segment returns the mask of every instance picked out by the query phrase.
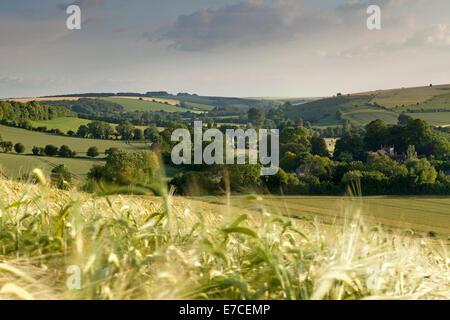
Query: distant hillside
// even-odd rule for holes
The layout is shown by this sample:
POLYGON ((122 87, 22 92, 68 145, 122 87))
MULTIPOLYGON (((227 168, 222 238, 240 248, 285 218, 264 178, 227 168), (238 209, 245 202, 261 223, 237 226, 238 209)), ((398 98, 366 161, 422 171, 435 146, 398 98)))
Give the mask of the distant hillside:
POLYGON ((434 86, 394 89, 335 96, 301 104, 294 105, 287 108, 285 113, 288 118, 295 119, 301 116, 304 121, 309 121, 312 125, 321 126, 328 126, 341 124, 343 120, 348 120, 352 123, 358 125, 364 125, 376 119, 382 119, 388 123, 392 124, 397 122, 397 118, 401 113, 405 113, 411 117, 424 119, 434 125, 450 125, 450 85, 434 86))
MULTIPOLYGON (((93 93, 73 94, 50 96, 37 98, 17 99, 11 99, 14 100, 23 100, 27 101, 36 100, 77 100, 77 98, 128 98, 132 97, 137 98, 153 98, 157 101, 171 101, 184 104, 197 110, 210 110, 216 107, 236 107, 245 110, 247 110, 252 107, 269 108, 276 107, 289 99, 274 100, 270 99, 237 98, 231 97, 205 96, 186 93, 171 94, 165 91, 150 91, 144 94, 130 92, 108 93, 93 93)), ((293 103, 308 101, 301 98, 293 99, 293 103)))

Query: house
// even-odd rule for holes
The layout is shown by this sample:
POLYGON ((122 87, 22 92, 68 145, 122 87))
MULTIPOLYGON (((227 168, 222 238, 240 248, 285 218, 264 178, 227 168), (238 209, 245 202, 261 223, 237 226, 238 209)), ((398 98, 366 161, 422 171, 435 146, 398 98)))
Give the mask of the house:
POLYGON ((396 161, 400 163, 406 162, 408 159, 408 158, 404 153, 400 154, 398 154, 393 146, 387 147, 385 147, 381 146, 381 148, 375 152, 370 153, 375 156, 387 156, 392 160, 396 161))

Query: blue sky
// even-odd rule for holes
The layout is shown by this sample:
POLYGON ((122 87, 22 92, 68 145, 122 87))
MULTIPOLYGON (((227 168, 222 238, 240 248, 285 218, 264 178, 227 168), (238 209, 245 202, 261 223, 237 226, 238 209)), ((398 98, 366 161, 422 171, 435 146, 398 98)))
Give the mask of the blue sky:
POLYGON ((450 0, 372 0, 369 4, 379 4, 382 14, 382 30, 369 32, 366 27, 368 0, 309 1, 295 0, 60 0, 19 0, 0 2, 0 97, 22 97, 69 93, 167 90, 171 92, 193 92, 204 95, 268 97, 303 97, 332 95, 337 92, 355 92, 378 89, 444 83, 450 83, 450 0), (80 5, 82 12, 82 30, 67 31, 65 8, 72 3, 80 5))

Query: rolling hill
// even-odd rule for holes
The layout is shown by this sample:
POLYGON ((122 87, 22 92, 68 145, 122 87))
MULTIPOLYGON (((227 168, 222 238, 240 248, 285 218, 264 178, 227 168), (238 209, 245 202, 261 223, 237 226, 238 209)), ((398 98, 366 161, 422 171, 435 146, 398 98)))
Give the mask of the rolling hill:
POLYGON ((441 126, 450 125, 450 85, 440 85, 434 86, 394 89, 335 96, 301 104, 292 105, 286 109, 285 113, 286 117, 293 119, 302 117, 304 121, 308 121, 317 126, 331 126, 341 124, 343 120, 347 120, 356 125, 365 125, 374 120, 378 119, 382 119, 389 124, 397 123, 397 118, 402 112, 414 118, 420 118, 427 121, 432 125, 441 126))

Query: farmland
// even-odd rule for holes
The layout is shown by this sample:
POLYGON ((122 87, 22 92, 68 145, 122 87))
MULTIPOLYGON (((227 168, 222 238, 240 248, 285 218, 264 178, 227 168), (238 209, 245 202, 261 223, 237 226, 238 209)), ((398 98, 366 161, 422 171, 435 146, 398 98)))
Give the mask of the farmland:
POLYGON ((358 95, 368 95, 372 97, 370 102, 375 102, 379 104, 388 108, 392 108, 396 106, 406 105, 404 106, 413 105, 418 103, 422 103, 435 97, 444 94, 448 94, 450 89, 450 85, 438 85, 433 87, 426 86, 422 87, 402 88, 359 93, 358 95))
POLYGON ((86 175, 93 165, 100 165, 105 162, 99 159, 94 160, 81 158, 70 158, 52 157, 40 156, 24 155, 0 153, 0 172, 5 176, 12 179, 19 178, 30 173, 30 172, 36 168, 42 169, 45 174, 49 175, 53 168, 58 165, 63 164, 70 169, 71 174, 75 175, 75 178, 83 183, 86 175))
POLYGON ((401 112, 405 112, 412 117, 425 120, 432 125, 450 125, 450 85, 441 85, 441 86, 406 88, 357 93, 357 94, 340 95, 295 105, 289 108, 286 113, 290 118, 302 117, 304 121, 309 121, 316 126, 334 126, 342 123, 342 119, 345 119, 356 125, 365 125, 376 119, 382 119, 389 124, 393 124, 397 123, 397 119, 401 112), (341 118, 336 115, 341 112, 341 118), (408 113, 408 111, 414 111, 414 113, 408 113))
POLYGON ((123 106, 126 111, 154 111, 177 112, 185 112, 189 110, 169 104, 167 104, 145 100, 131 99, 127 98, 111 97, 102 98, 101 99, 119 104, 123 106))
POLYGON ((53 168, 55 164, 64 164, 69 168, 71 172, 77 175, 85 176, 93 164, 99 164, 99 160, 86 159, 86 153, 88 148, 92 146, 96 146, 102 155, 107 148, 117 148, 131 151, 148 149, 148 145, 142 142, 136 142, 128 144, 121 141, 107 140, 87 139, 49 134, 0 125, 0 136, 6 141, 11 141, 14 143, 21 142, 25 147, 25 154, 21 155, 0 153, 0 165, 8 177, 14 178, 26 173, 35 168, 40 168, 47 172, 53 168), (77 158, 46 157, 36 156, 31 155, 31 151, 34 146, 44 147, 50 144, 60 147, 62 145, 67 145, 73 150, 77 152, 77 158))
POLYGON ((11 141, 14 143, 21 142, 26 147, 26 153, 31 153, 32 146, 44 146, 50 144, 52 144, 56 146, 67 145, 73 150, 80 154, 84 154, 89 146, 96 146, 101 153, 107 149, 113 147, 126 150, 139 150, 146 149, 148 146, 142 142, 132 143, 128 144, 122 141, 110 140, 87 139, 49 134, 0 125, 0 134, 5 141, 11 141))
MULTIPOLYGON (((360 299, 449 299, 448 274, 448 247, 429 237, 417 239, 405 233, 376 228, 358 218, 359 207, 351 199, 339 199, 338 207, 348 213, 346 223, 316 223, 308 219, 296 219, 319 209, 324 212, 332 211, 333 201, 327 201, 325 206, 317 205, 315 199, 300 199, 307 203, 304 207, 289 208, 291 204, 287 198, 287 211, 294 217, 288 218, 280 207, 285 200, 278 199, 272 208, 266 200, 250 196, 230 199, 233 205, 206 202, 201 199, 173 198, 164 193, 161 198, 136 196, 100 195, 95 196, 75 191, 66 192, 49 188, 46 177, 39 175, 38 185, 28 185, 12 181, 0 180, 0 208, 1 226, 14 226, 14 233, 7 227, 1 229, 0 254, 1 261, 0 270, 0 299, 244 299, 286 299, 311 300, 330 299, 337 300, 360 299), (74 265, 83 270, 79 290, 71 290, 66 284, 68 266, 74 265), (379 285, 373 286, 370 281, 374 271, 383 270, 377 274, 379 285), (235 206, 235 200, 242 205, 235 206)), ((443 206, 449 202, 438 204, 433 199, 432 206, 443 206)))
MULTIPOLYGON (((416 197, 379 196, 358 198, 352 200, 346 197, 312 196, 265 196, 261 203, 268 211, 303 219, 316 219, 320 222, 328 224, 333 223, 339 223, 351 217, 348 208, 355 205, 360 208, 364 219, 367 223, 373 226, 380 224, 387 228, 402 230, 413 230, 419 235, 425 235, 430 231, 436 231, 442 238, 447 239, 450 235, 450 197, 428 197, 424 196, 416 197)), ((250 208, 246 198, 241 196, 231 197, 231 205, 240 208, 250 208)), ((226 205, 226 199, 218 197, 201 197, 200 200, 209 203, 226 205)), ((257 206, 252 208, 256 210, 257 206)))
POLYGON ((30 121, 34 128, 35 127, 42 127, 44 126, 48 128, 46 129, 58 129, 63 132, 66 133, 70 130, 76 132, 80 125, 86 125, 92 121, 84 119, 79 118, 69 117, 63 117, 61 118, 57 118, 50 120, 34 121, 30 121))

